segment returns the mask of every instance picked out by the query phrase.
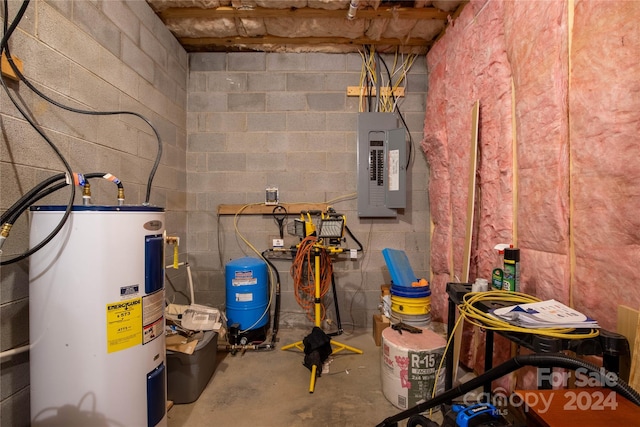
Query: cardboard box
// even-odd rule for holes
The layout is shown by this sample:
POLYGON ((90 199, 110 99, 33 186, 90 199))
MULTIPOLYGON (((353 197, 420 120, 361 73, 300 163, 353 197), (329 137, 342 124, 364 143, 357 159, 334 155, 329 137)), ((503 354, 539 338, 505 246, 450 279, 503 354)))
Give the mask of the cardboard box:
POLYGON ((377 314, 373 316, 373 336, 376 346, 381 346, 381 338, 382 332, 386 327, 390 326, 390 320, 385 316, 377 314))

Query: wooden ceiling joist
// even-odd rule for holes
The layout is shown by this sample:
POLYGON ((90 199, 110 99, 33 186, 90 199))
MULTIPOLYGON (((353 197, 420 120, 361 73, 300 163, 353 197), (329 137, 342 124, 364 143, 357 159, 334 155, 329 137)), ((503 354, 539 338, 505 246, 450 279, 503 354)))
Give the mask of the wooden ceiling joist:
POLYGON ((241 45, 349 45, 359 46, 366 45, 400 46, 413 47, 427 47, 431 46, 431 42, 423 39, 410 39, 406 40, 394 39, 386 39, 374 40, 364 37, 352 39, 350 38, 328 37, 310 37, 292 38, 272 36, 246 37, 234 36, 235 37, 212 38, 214 37, 190 38, 180 38, 178 39, 182 46, 195 49, 206 46, 209 47, 216 46, 231 47, 241 45))
MULTIPOLYGON (((311 19, 328 18, 346 18, 346 10, 331 10, 307 8, 274 9, 257 7, 252 9, 225 7, 207 9, 189 7, 185 8, 168 8, 158 13, 165 23, 171 20, 191 18, 206 19, 233 19, 238 18, 245 19, 284 18, 311 19)), ((376 9, 363 9, 357 11, 356 19, 417 19, 421 20, 436 19, 442 20, 447 18, 449 13, 432 7, 420 8, 380 7, 376 9)))
MULTIPOLYGON (((376 8, 367 5, 358 9, 353 20, 347 18, 348 2, 340 2, 338 6, 318 3, 319 7, 281 8, 251 6, 243 7, 220 6, 207 8, 206 4, 221 4, 205 0, 147 0, 187 52, 235 52, 239 51, 290 52, 315 52, 336 53, 357 52, 363 44, 375 46, 380 51, 425 54, 454 20, 469 0, 449 0, 445 2, 436 2, 388 0, 376 8)), ((271 5, 286 4, 275 2, 262 2, 271 5)), ((305 4, 306 2, 289 2, 288 4, 305 4)))

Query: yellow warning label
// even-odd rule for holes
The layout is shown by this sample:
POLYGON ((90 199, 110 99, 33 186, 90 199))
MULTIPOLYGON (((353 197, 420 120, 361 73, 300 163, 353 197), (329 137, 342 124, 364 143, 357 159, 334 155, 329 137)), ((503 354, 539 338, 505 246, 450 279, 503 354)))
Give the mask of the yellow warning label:
POLYGON ((137 345, 142 344, 142 298, 134 298, 106 305, 107 326, 107 349, 108 353, 120 351, 137 345))

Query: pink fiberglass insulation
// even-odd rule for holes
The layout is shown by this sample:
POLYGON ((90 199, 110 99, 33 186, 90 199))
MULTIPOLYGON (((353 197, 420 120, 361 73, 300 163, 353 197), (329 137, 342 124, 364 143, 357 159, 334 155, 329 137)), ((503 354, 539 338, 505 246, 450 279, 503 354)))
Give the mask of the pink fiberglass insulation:
POLYGON ((615 329, 617 304, 623 304, 636 309, 640 307, 640 294, 638 262, 640 255, 640 140, 640 1, 582 1, 576 3, 571 55, 571 84, 569 94, 570 128, 571 141, 570 148, 571 161, 572 233, 575 250, 575 266, 573 286, 573 298, 576 309, 587 311, 606 328, 615 329))
MULTIPOLYGON (((442 320, 446 315, 446 281, 460 281, 467 207, 472 104, 480 100, 479 145, 475 214, 469 282, 480 276, 487 278, 499 261, 493 248, 496 243, 516 243, 521 250, 522 290, 543 299, 556 298, 597 319, 604 328, 615 330, 617 304, 640 307, 639 273, 635 266, 640 254, 640 217, 637 213, 640 202, 640 169, 638 165, 640 120, 640 2, 610 1, 587 1, 509 2, 472 0, 427 56, 429 87, 422 147, 430 165, 430 199, 433 230, 431 249, 433 317, 442 320), (574 18, 572 32, 569 28, 570 16, 574 18)), ((482 361, 481 335, 467 329, 460 359, 472 367, 482 361)), ((498 345, 494 363, 509 355, 505 345, 498 345)))
MULTIPOLYGON (((446 283, 450 281, 462 281, 463 261, 467 215, 467 199, 469 191, 469 156, 472 138, 472 109, 476 100, 480 100, 476 205, 469 280, 473 281, 477 277, 488 278, 498 259, 493 247, 498 243, 510 243, 512 222, 512 181, 511 106, 511 72, 505 49, 502 3, 494 2, 489 4, 471 3, 427 56, 429 72, 429 84, 423 146, 430 166, 430 193, 431 217, 434 225, 431 243, 432 289, 432 308, 435 318, 443 318, 446 312, 446 283)), ((471 367, 482 364, 484 353, 484 335, 477 330, 465 328, 460 358, 463 363, 471 367)), ((506 360, 509 347, 498 339, 495 346, 498 360, 506 360)))
POLYGON ((480 130, 477 180, 479 190, 476 194, 476 222, 469 279, 489 276, 498 259, 493 247, 498 243, 509 243, 511 236, 511 139, 511 93, 510 70, 505 49, 502 19, 502 2, 489 3, 476 17, 474 7, 466 7, 454 24, 426 57, 430 73, 423 147, 430 165, 430 191, 431 217, 434 224, 431 252, 431 264, 433 271, 432 286, 434 290, 432 297, 433 310, 436 318, 444 317, 446 300, 445 290, 446 282, 461 280, 469 182, 469 158, 472 122, 471 112, 476 99, 480 100, 480 130))
POLYGON ((544 299, 554 298, 568 304, 570 272, 569 253, 569 192, 568 119, 567 106, 568 72, 567 5, 564 1, 544 2, 505 2, 505 17, 504 22, 509 60, 513 72, 516 128, 518 195, 517 216, 517 244, 521 249, 522 291, 544 299))

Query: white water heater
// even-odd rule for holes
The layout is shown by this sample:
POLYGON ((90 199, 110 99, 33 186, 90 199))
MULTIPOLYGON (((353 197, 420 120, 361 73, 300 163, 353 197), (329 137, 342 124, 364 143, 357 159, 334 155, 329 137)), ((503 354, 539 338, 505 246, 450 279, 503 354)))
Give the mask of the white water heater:
MULTIPOLYGON (((53 425, 110 427, 120 426, 153 427, 167 425, 166 406, 166 371, 164 325, 164 208, 144 206, 85 206, 74 206, 66 224, 54 239, 30 257, 29 278, 31 423, 32 427, 53 425)), ((33 206, 31 210, 30 242, 32 247, 43 240, 57 226, 64 213, 66 206, 33 206)))

